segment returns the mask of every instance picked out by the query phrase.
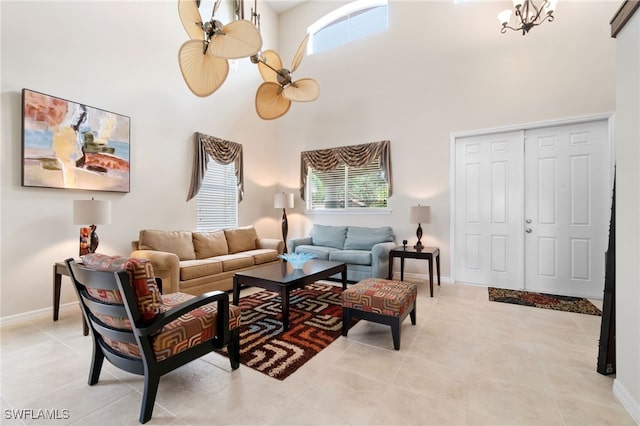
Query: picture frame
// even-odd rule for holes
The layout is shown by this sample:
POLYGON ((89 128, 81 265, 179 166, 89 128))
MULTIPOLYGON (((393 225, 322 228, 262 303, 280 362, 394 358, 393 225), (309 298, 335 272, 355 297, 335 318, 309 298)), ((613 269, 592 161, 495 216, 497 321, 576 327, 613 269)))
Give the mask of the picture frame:
POLYGON ((42 93, 24 88, 22 92, 22 186, 130 193, 130 134, 131 122, 130 117, 42 93))

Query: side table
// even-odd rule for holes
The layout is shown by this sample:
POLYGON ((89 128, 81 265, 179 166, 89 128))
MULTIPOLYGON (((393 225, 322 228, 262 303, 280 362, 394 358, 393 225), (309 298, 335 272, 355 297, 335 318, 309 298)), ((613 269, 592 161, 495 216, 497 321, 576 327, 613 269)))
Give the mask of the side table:
MULTIPOLYGON (((57 321, 59 317, 59 310, 61 291, 62 276, 70 276, 66 264, 63 262, 56 262, 53 266, 53 321, 57 321)), ((83 324, 83 333, 86 337, 88 334, 88 326, 84 317, 84 315, 82 312, 83 324)))
POLYGON ((435 247, 425 247, 421 250, 416 250, 415 248, 407 246, 407 247, 400 246, 393 249, 389 253, 389 269, 388 278, 392 280, 393 274, 393 261, 396 257, 400 258, 401 273, 400 280, 404 281, 404 262, 406 258, 417 259, 424 259, 428 261, 430 292, 430 296, 433 297, 433 261, 435 257, 436 264, 438 285, 440 287, 440 261, 439 248, 435 247))

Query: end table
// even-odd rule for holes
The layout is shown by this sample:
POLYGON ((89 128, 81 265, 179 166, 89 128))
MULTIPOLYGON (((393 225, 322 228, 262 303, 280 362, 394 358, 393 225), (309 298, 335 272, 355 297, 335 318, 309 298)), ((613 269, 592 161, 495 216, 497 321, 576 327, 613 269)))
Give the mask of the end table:
POLYGON ((393 249, 389 252, 389 269, 388 278, 393 279, 393 261, 396 257, 400 258, 401 273, 400 280, 404 281, 404 262, 406 258, 417 259, 424 259, 428 261, 429 276, 430 292, 430 296, 433 297, 433 261, 435 257, 436 264, 438 285, 440 287, 440 261, 439 248, 435 247, 425 247, 421 250, 416 250, 415 248, 408 246, 404 247, 400 246, 393 249))

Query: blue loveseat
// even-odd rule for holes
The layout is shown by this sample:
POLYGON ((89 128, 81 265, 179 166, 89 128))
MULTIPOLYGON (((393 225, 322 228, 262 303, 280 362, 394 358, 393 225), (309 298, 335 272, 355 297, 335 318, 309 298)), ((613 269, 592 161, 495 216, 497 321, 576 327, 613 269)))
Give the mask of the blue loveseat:
POLYGON ((347 280, 352 281, 359 281, 366 278, 386 278, 388 273, 389 251, 396 246, 395 239, 392 228, 387 227, 370 228, 366 227, 319 225, 315 224, 312 229, 309 237, 292 239, 288 241, 288 245, 290 253, 313 253, 320 259, 339 261, 347 264, 347 280))

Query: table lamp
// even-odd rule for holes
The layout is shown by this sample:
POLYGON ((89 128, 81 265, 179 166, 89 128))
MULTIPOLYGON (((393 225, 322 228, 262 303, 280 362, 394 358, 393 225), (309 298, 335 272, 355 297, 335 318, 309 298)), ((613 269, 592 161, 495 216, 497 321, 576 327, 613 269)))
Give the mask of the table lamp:
POLYGON ((419 205, 410 207, 410 222, 419 224, 416 231, 416 235, 418 240, 414 248, 419 251, 423 250, 423 246, 421 242, 421 238, 423 234, 421 223, 429 223, 431 215, 430 214, 430 206, 423 206, 419 205))
POLYGON ((287 253, 287 245, 288 223, 285 208, 294 208, 294 194, 281 192, 274 195, 274 208, 282 208, 283 213, 282 218, 282 232, 284 243, 284 253, 287 253))
POLYGON ((110 201, 93 200, 93 196, 91 200, 74 200, 73 211, 73 223, 77 225, 84 225, 91 224, 89 228, 81 228, 80 235, 80 248, 79 252, 80 256, 90 253, 94 253, 97 249, 99 243, 99 239, 96 232, 97 224, 110 224, 111 220, 111 205, 110 201))

